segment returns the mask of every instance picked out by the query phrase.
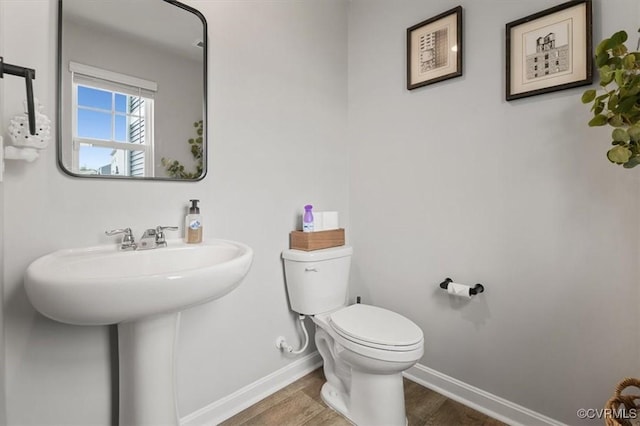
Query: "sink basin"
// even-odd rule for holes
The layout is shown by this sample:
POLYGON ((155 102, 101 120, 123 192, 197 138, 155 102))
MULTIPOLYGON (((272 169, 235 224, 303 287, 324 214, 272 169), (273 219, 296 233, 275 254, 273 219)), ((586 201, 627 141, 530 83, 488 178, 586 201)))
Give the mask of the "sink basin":
POLYGON ((168 247, 138 251, 119 251, 115 244, 78 249, 60 250, 44 256, 33 262, 26 271, 25 286, 29 299, 37 310, 46 316, 60 322, 78 325, 103 325, 120 323, 158 314, 179 311, 191 306, 221 297, 237 287, 248 271, 252 260, 252 250, 244 244, 222 240, 212 240, 197 244, 187 244, 179 240, 168 240, 168 247))
POLYGON ((26 270, 25 286, 28 297, 36 309, 47 317, 63 323, 86 326, 116 324, 118 329, 119 389, 119 424, 140 426, 179 425, 176 399, 175 356, 180 324, 180 310, 222 297, 238 286, 250 268, 253 255, 252 249, 241 243, 223 240, 212 240, 198 244, 187 244, 179 240, 169 240, 167 247, 138 251, 119 251, 116 244, 77 249, 59 250, 35 260, 26 270))

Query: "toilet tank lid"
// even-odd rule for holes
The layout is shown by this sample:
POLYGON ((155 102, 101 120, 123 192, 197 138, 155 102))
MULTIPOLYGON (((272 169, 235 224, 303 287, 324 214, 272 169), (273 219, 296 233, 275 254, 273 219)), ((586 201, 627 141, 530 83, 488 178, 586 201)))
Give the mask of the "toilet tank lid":
POLYGON ((284 250, 282 254, 283 259, 301 262, 310 262, 326 260, 349 256, 351 256, 353 252, 352 246, 343 246, 311 251, 307 251, 292 249, 284 250))

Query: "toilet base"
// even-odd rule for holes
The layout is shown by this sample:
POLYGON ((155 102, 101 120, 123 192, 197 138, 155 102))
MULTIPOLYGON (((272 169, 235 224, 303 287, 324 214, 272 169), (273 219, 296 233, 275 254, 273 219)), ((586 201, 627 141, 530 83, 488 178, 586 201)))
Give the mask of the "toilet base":
POLYGON ((327 382, 322 386, 321 397, 327 406, 345 417, 352 423, 358 426, 406 426, 408 422, 405 415, 404 394, 402 387, 402 374, 397 374, 374 376, 367 373, 352 371, 352 380, 351 385, 352 399, 348 401, 349 397, 327 382))
MULTIPOLYGON (((326 382, 322 387, 321 392, 321 397, 323 401, 327 406, 347 419, 351 423, 358 426, 358 425, 354 420, 349 417, 347 409, 343 399, 340 396, 338 392, 330 383, 326 382)), ((404 426, 408 426, 408 420, 405 416, 404 426)))
POLYGON ((347 413, 348 411, 344 400, 342 395, 329 383, 325 382, 321 389, 321 397, 324 403, 332 409, 340 414, 349 420, 350 422, 356 424, 349 417, 347 413))

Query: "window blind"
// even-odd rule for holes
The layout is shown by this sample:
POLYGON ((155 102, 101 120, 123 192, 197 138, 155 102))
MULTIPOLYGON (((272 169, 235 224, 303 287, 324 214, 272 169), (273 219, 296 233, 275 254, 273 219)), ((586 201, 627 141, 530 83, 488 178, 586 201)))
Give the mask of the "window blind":
POLYGON ((69 68, 72 73, 72 79, 74 84, 86 85, 94 87, 97 86, 112 91, 134 96, 138 96, 153 99, 158 89, 157 83, 152 81, 90 66, 70 61, 69 68))

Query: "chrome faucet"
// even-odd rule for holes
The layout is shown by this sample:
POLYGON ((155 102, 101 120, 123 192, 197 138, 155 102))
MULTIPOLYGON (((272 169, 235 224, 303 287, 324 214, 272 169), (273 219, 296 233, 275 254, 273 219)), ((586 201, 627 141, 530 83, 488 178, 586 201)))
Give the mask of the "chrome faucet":
POLYGON ((164 231, 177 231, 179 227, 171 226, 157 226, 155 229, 151 228, 146 230, 143 234, 137 247, 138 250, 142 250, 153 249, 161 247, 166 247, 167 245, 164 231))
POLYGON ((156 229, 156 242, 158 246, 162 246, 163 247, 167 245, 164 233, 164 231, 177 231, 180 229, 176 226, 157 226, 156 229))
POLYGON ((124 234, 120 246, 120 250, 145 250, 168 246, 167 244, 164 231, 177 231, 179 228, 175 226, 157 226, 155 229, 151 228, 146 230, 141 237, 140 242, 136 244, 133 235, 132 230, 129 228, 118 229, 107 231, 104 233, 109 236, 124 234))
POLYGON ((137 247, 132 232, 131 228, 126 228, 122 229, 117 229, 108 231, 104 231, 106 235, 111 236, 122 234, 124 234, 120 246, 120 250, 135 250, 137 247))

